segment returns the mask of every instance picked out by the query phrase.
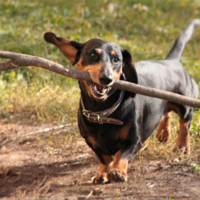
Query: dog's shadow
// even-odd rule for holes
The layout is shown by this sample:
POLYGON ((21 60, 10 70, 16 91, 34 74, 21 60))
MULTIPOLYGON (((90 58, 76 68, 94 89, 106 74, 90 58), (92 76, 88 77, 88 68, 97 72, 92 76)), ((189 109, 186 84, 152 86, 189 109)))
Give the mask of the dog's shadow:
MULTIPOLYGON (((72 192, 77 190, 75 186, 88 186, 90 187, 92 183, 91 178, 94 174, 97 169, 98 162, 95 156, 86 157, 82 159, 78 159, 68 160, 65 162, 53 162, 46 164, 35 164, 26 165, 18 167, 12 167, 0 170, 0 198, 13 196, 21 198, 25 195, 40 194, 45 194, 49 192, 57 192, 64 188, 72 192)), ((84 192, 87 194, 89 190, 84 192)))

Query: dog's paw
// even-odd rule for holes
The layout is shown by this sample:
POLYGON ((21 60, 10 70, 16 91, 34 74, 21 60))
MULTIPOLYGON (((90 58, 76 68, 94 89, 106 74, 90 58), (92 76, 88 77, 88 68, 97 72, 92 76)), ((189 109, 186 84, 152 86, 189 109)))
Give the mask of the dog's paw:
POLYGON ((123 182, 127 181, 127 174, 128 160, 126 159, 119 159, 118 156, 115 155, 114 161, 110 163, 108 170, 108 174, 107 176, 110 182, 123 182))
POLYGON ((92 178, 93 185, 94 184, 104 184, 109 183, 109 180, 107 176, 107 173, 100 173, 102 174, 98 174, 92 178))
POLYGON ((180 144, 176 144, 173 150, 173 152, 182 154, 186 154, 189 155, 190 153, 190 147, 185 145, 180 144))
POLYGON ((156 136, 158 140, 158 141, 163 143, 168 141, 170 138, 171 133, 169 129, 162 129, 164 130, 159 130, 161 131, 157 132, 156 136))
POLYGON ((188 130, 186 133, 186 131, 184 132, 179 131, 179 133, 178 137, 176 141, 176 144, 173 150, 175 152, 183 154, 188 154, 189 156, 190 152, 190 139, 188 130))
POLYGON ((123 182, 127 181, 127 172, 123 170, 115 168, 111 169, 108 171, 108 178, 110 182, 123 182))

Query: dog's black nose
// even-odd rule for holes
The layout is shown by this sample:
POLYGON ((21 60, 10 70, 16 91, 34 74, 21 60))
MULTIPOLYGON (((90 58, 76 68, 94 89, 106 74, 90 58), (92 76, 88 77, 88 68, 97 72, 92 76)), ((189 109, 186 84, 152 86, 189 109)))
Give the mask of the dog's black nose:
POLYGON ((100 73, 99 76, 99 80, 102 85, 107 85, 112 82, 113 78, 112 74, 105 75, 107 74, 104 73, 100 73))

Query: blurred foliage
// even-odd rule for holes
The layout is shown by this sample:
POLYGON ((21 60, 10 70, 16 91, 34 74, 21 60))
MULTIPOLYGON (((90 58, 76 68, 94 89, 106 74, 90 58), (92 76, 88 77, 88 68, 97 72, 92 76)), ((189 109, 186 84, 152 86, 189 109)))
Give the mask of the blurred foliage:
POLYGON ((196 164, 192 164, 192 168, 188 171, 190 172, 195 173, 200 173, 200 165, 196 164))
MULTIPOLYGON (((200 2, 197 0, 128 0, 121 1, 117 0, 110 1, 106 0, 76 0, 72 1, 66 0, 41 0, 30 1, 22 0, 0 0, 0 49, 10 51, 39 56, 55 61, 69 67, 71 66, 69 61, 65 58, 55 46, 46 43, 43 39, 43 34, 48 31, 55 32, 58 36, 69 39, 84 42, 91 38, 98 37, 104 40, 110 40, 117 43, 131 52, 135 61, 155 59, 163 59, 167 54, 175 40, 191 20, 200 16, 200 2)), ((62 93, 69 92, 70 96, 74 89, 71 88, 78 88, 77 81, 45 70, 34 67, 24 67, 0 73, 0 107, 4 116, 17 112, 14 105, 17 104, 18 112, 28 111, 49 120, 51 115, 56 120, 62 118, 61 115, 66 115, 70 112, 74 113, 72 119, 76 118, 75 111, 78 106, 78 94, 71 96, 60 104, 57 101, 62 98, 62 93), (41 99, 36 97, 38 93, 43 88, 48 88, 55 93, 49 93, 56 98, 48 99, 48 93, 41 95, 41 99), (71 101, 75 103, 75 107, 69 106, 71 101), (47 99, 46 103, 43 102, 44 98, 47 99), (34 99, 38 99, 36 103, 34 99), (54 110, 55 106, 58 109, 54 110), (40 107, 42 105, 46 106, 40 107)), ((197 29, 192 39, 187 45, 182 57, 182 62, 185 67, 200 85, 200 64, 199 60, 200 44, 199 29, 197 29)), ((197 113, 192 129, 199 130, 199 116, 197 113)))
MULTIPOLYGON (((163 59, 171 47, 174 41, 180 33, 192 19, 199 17, 200 11, 198 1, 184 0, 169 0, 165 1, 155 0, 143 0, 139 1, 133 0, 126 0, 122 2, 118 0, 109 1, 107 0, 102 1, 98 0, 69 1, 63 0, 56 1, 48 0, 29 2, 25 0, 0 0, 0 15, 1 19, 0 24, 0 48, 4 50, 40 56, 57 61, 65 65, 71 64, 62 56, 57 48, 44 42, 43 35, 46 31, 50 31, 54 32, 59 36, 73 40, 84 42, 91 38, 98 37, 107 40, 111 40, 130 50, 135 61, 150 59, 163 59)), ((191 74, 198 66, 200 62, 194 63, 194 59, 198 60, 199 45, 198 44, 200 39, 196 33, 189 46, 188 44, 184 56, 187 56, 186 63, 190 68, 191 74)), ((26 80, 30 80, 38 75, 40 79, 42 69, 32 69, 30 73, 28 68, 16 69, 16 79, 19 72, 26 80)), ((10 81, 8 72, 4 72, 5 80, 10 81)), ((55 77, 54 73, 53 75, 48 75, 49 79, 55 77)), ((47 74, 46 70, 42 75, 47 74)))

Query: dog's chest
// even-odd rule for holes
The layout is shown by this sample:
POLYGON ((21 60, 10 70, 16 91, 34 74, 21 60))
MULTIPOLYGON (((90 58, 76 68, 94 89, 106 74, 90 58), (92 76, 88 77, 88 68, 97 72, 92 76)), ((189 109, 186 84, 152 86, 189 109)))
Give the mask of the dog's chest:
MULTIPOLYGON (((131 128, 134 124, 129 122, 130 123, 125 122, 125 124, 121 126, 119 125, 107 124, 103 124, 91 123, 85 120, 83 120, 79 119, 79 128, 81 136, 85 139, 87 143, 93 150, 97 150, 104 154, 110 154, 114 155, 124 144, 127 140, 128 136, 130 137, 129 133, 131 128)), ((133 130, 132 133, 133 135, 133 130)))
POLYGON ((135 127, 136 127, 135 113, 134 108, 135 108, 134 103, 132 98, 125 98, 125 99, 115 112, 111 115, 109 117, 116 119, 117 119, 123 122, 123 125, 105 124, 107 123, 101 124, 90 122, 88 120, 82 113, 81 107, 79 110, 78 117, 78 123, 81 136, 85 139, 87 143, 93 150, 97 150, 105 154, 115 154, 125 143, 129 139, 137 132, 135 127))
POLYGON ((122 147, 124 143, 124 139, 118 128, 116 130, 116 125, 105 126, 103 124, 99 129, 95 129, 95 135, 93 135, 93 133, 91 138, 91 134, 87 139, 95 141, 95 143, 93 143, 93 148, 98 149, 104 153, 107 154, 113 154, 113 155, 122 147))

